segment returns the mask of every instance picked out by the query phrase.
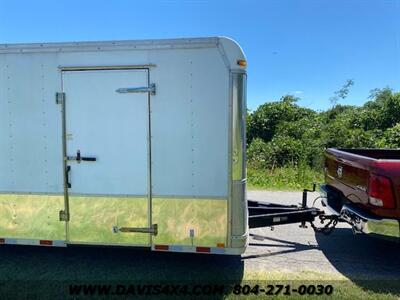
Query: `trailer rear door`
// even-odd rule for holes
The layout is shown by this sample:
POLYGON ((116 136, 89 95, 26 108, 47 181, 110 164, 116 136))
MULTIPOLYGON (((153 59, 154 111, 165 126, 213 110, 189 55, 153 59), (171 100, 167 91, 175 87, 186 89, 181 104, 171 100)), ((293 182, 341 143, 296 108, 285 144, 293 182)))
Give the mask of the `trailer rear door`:
POLYGON ((151 224, 150 210, 151 204, 149 185, 150 181, 149 162, 149 109, 150 93, 144 91, 148 84, 148 69, 128 69, 126 70, 92 70, 64 71, 62 77, 65 96, 65 111, 64 115, 66 128, 65 132, 67 165, 66 170, 69 187, 68 192, 69 211, 70 219, 67 223, 67 238, 69 243, 77 243, 143 245, 150 245, 150 233, 120 232, 120 228, 149 228, 151 224), (142 91, 135 88, 143 88, 142 91))

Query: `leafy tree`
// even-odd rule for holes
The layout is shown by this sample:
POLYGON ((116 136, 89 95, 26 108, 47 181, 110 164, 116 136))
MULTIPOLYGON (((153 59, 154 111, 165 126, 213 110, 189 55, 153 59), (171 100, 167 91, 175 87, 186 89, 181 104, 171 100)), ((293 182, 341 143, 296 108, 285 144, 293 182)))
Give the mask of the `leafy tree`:
MULTIPOLYGON (((396 93, 388 88, 371 90, 370 100, 361 107, 337 104, 326 111, 318 112, 297 105, 297 98, 290 96, 284 96, 279 101, 262 104, 255 112, 247 114, 248 150, 248 163, 250 168, 259 169, 304 165, 318 170, 322 170, 323 155, 324 149, 328 147, 361 148, 372 148, 376 147, 389 148, 400 148, 400 93, 396 93)), ((348 95, 349 88, 353 85, 353 81, 347 81, 340 91, 335 92, 336 97, 343 99, 348 95)))
POLYGON ((332 104, 333 108, 334 107, 338 104, 339 99, 344 99, 348 96, 350 89, 350 87, 354 85, 354 81, 352 79, 348 79, 342 87, 337 91, 335 91, 334 96, 329 99, 332 104))
POLYGON ((264 169, 269 168, 272 166, 271 159, 271 155, 266 143, 261 139, 259 138, 255 138, 247 149, 247 165, 255 169, 264 169))
POLYGON ((400 148, 400 123, 397 123, 396 125, 388 129, 384 134, 384 146, 391 148, 400 148))
POLYGON ((321 113, 321 116, 325 117, 327 120, 325 121, 329 121, 334 119, 339 115, 345 112, 345 111, 353 109, 355 107, 348 105, 344 105, 338 104, 334 106, 326 111, 321 113))
POLYGON ((280 101, 267 103, 262 105, 248 117, 248 127, 247 131, 248 133, 247 140, 249 144, 256 138, 260 138, 266 142, 271 141, 277 130, 278 125, 283 122, 292 122, 316 113, 309 109, 300 107, 296 103, 299 98, 289 95, 282 97, 280 101))
POLYGON ((366 110, 367 114, 370 114, 374 121, 372 125, 379 129, 384 130, 392 127, 400 122, 400 93, 394 93, 390 88, 385 88, 383 89, 376 89, 371 92, 370 99, 373 99, 364 104, 363 108, 366 110))

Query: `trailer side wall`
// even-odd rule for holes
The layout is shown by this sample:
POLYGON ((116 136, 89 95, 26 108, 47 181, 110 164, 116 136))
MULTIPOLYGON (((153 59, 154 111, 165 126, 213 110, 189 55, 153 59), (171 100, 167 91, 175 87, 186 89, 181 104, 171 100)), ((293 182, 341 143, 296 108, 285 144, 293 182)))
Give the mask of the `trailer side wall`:
MULTIPOLYGON (((111 245, 155 245, 167 245, 193 247, 237 248, 237 253, 243 252, 246 243, 247 223, 245 193, 245 71, 236 61, 245 58, 239 47, 228 39, 211 38, 188 41, 121 43, 89 43, 36 45, 0 46, 0 135, 4 137, 0 145, 0 154, 4 159, 0 160, 0 238, 13 239, 61 240, 67 243, 79 243, 111 245), (69 191, 70 221, 60 221, 58 213, 64 209, 64 189, 62 107, 55 103, 55 93, 65 90, 68 107, 68 93, 62 76, 77 69, 82 73, 87 68, 141 66, 148 71, 148 82, 156 84, 156 94, 149 96, 148 160, 147 189, 140 188, 125 195, 105 194, 103 185, 87 194, 74 194, 69 191), (158 235, 113 232, 115 226, 141 227, 157 223, 158 235)), ((67 137, 76 136, 80 131, 69 132, 67 116, 67 137)), ((73 173, 79 165, 71 165, 73 173)))

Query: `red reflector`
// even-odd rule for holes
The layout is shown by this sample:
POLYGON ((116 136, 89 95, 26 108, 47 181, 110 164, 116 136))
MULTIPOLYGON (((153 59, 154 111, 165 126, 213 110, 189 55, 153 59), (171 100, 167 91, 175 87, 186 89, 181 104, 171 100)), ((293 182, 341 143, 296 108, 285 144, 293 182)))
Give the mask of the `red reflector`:
POLYGON ((368 191, 370 199, 370 204, 384 208, 394 208, 395 206, 393 193, 392 186, 390 179, 376 174, 371 174, 369 181, 369 189, 368 191))
POLYGON ((156 245, 154 246, 155 250, 169 251, 167 250, 169 250, 169 246, 167 245, 156 245))
POLYGON ((0 244, 4 244, 5 243, 5 239, 4 238, 0 238, 0 244))
POLYGON ((206 253, 210 253, 210 248, 208 247, 196 247, 196 252, 206 253))
POLYGON ((50 240, 40 240, 40 245, 48 245, 50 246, 54 243, 50 240))

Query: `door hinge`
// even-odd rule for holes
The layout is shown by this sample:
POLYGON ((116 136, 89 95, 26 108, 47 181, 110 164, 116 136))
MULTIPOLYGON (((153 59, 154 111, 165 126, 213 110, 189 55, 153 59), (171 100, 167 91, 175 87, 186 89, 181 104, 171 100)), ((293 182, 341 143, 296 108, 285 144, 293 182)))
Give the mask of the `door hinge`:
POLYGON ((69 215, 66 211, 62 210, 59 213, 59 220, 62 221, 67 221, 65 222, 69 221, 69 215))
POLYGON ((113 228, 113 232, 134 233, 149 233, 156 236, 158 232, 158 228, 157 224, 154 224, 150 227, 127 227, 113 228))
POLYGON ((65 100, 65 93, 63 92, 57 92, 56 95, 56 104, 63 104, 65 100))

